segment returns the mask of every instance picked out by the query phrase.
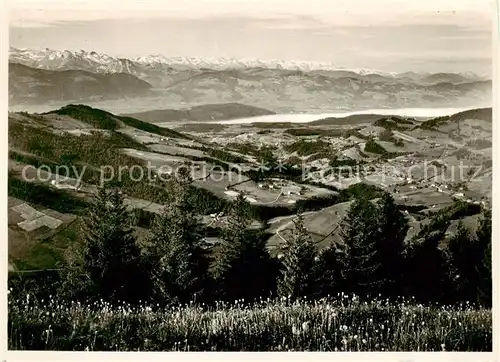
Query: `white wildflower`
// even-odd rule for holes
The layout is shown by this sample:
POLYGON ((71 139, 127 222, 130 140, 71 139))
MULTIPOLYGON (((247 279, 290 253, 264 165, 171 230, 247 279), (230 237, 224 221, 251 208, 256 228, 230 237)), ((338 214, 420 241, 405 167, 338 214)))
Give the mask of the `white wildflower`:
POLYGON ((303 322, 302 327, 303 332, 307 332, 309 328, 309 322, 307 321, 308 322, 303 322))

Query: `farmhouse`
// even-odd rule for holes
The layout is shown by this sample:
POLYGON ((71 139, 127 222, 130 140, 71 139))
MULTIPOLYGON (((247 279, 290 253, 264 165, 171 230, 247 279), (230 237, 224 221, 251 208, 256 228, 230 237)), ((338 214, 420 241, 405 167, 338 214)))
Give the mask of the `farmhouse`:
POLYGON ((283 194, 288 195, 301 195, 301 187, 292 185, 290 186, 283 187, 283 194))

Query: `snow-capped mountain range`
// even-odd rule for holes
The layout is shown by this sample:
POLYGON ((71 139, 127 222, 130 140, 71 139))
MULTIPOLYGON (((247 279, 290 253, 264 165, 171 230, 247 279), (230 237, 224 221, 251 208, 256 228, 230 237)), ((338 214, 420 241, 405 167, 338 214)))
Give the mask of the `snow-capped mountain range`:
POLYGON ((169 57, 154 55, 128 59, 95 52, 81 51, 33 50, 11 48, 9 72, 9 103, 14 104, 43 104, 50 100, 58 101, 104 99, 125 99, 128 105, 131 97, 144 99, 154 97, 152 109, 163 108, 166 103, 172 108, 179 106, 235 102, 261 107, 278 112, 343 109, 448 107, 490 105, 491 95, 491 81, 469 73, 465 74, 447 73, 423 74, 411 72, 397 74, 380 72, 366 69, 343 69, 329 63, 281 61, 244 60, 219 58, 169 57))
POLYGON ((92 51, 88 52, 82 50, 77 52, 66 50, 60 51, 46 48, 42 50, 24 49, 19 49, 10 47, 9 54, 9 61, 29 66, 35 68, 51 70, 63 70, 72 69, 85 70, 100 73, 132 73, 130 67, 133 63, 126 59, 122 59, 104 54, 100 54, 92 51))
MULTIPOLYGON (((290 70, 309 72, 316 71, 348 72, 363 76, 368 75, 377 75, 390 78, 418 78, 427 76, 431 73, 422 73, 418 74, 411 72, 402 73, 386 72, 366 68, 352 69, 344 68, 330 62, 297 61, 277 60, 242 59, 219 57, 206 58, 190 57, 169 57, 159 54, 130 58, 121 58, 102 53, 82 50, 78 51, 44 49, 40 50, 30 49, 21 49, 10 47, 9 56, 10 61, 42 69, 54 70, 71 69, 79 69, 102 73, 112 73, 123 72, 138 75, 138 68, 180 68, 221 70, 255 68, 290 70)), ((484 78, 472 73, 459 73, 465 80, 478 80, 484 78)))

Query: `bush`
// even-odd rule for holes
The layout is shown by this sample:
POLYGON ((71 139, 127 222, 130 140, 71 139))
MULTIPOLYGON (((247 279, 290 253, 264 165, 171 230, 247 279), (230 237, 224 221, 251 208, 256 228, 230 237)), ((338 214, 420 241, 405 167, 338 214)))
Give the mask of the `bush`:
POLYGON ((379 140, 384 141, 391 142, 395 141, 393 135, 392 131, 386 129, 381 132, 380 133, 378 137, 379 137, 379 140))
POLYGON ((315 211, 320 210, 323 208, 331 206, 339 202, 339 195, 335 194, 331 194, 326 196, 314 196, 307 199, 297 200, 295 206, 295 210, 310 211, 315 211))
POLYGON ((364 150, 366 152, 374 153, 377 154, 384 155, 388 154, 387 150, 386 150, 380 145, 376 142, 372 140, 369 140, 366 144, 364 150))
POLYGON ((404 146, 404 142, 400 139, 398 138, 393 141, 394 145, 398 147, 402 147, 404 146))
POLYGON ((384 195, 385 191, 377 186, 360 182, 340 191, 339 202, 349 201, 354 198, 360 198, 360 197, 368 199, 373 199, 381 197, 384 195))
POLYGON ((369 137, 364 135, 359 132, 358 130, 354 129, 349 129, 343 133, 343 137, 346 138, 350 138, 348 137, 353 136, 364 140, 368 140, 371 138, 369 137))
POLYGON ((300 140, 293 143, 284 146, 285 151, 291 153, 296 152, 300 156, 306 156, 311 155, 315 153, 322 152, 327 152, 331 150, 330 144, 321 140, 311 141, 300 140))
POLYGON ((344 159, 339 159, 335 157, 330 159, 329 166, 333 168, 344 167, 353 167, 359 165, 363 163, 363 161, 360 161, 348 158, 344 159))
POLYGON ((408 126, 412 126, 413 122, 410 121, 399 117, 393 116, 392 116, 388 118, 382 118, 376 121, 375 121, 374 125, 376 126, 385 128, 387 130, 405 130, 408 126))
POLYGON ((328 130, 317 128, 291 128, 293 129, 288 129, 284 131, 284 133, 289 134, 293 136, 313 136, 334 137, 338 137, 342 136, 343 132, 340 130, 328 130))

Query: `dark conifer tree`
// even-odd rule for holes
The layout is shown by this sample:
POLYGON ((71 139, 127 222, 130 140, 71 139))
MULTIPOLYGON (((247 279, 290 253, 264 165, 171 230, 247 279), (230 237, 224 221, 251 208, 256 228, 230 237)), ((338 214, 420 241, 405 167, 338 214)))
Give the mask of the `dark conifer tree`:
POLYGON ((84 300, 92 296, 92 284, 88 273, 86 272, 84 262, 84 249, 82 249, 80 245, 73 244, 66 249, 64 254, 66 265, 58 272, 59 276, 58 290, 57 294, 64 299, 71 300, 84 300))
POLYGON ((140 250, 132 233, 130 216, 124 204, 124 198, 120 191, 116 190, 110 191, 100 188, 89 210, 89 216, 85 219, 84 234, 85 248, 84 263, 84 269, 88 274, 92 284, 93 290, 98 296, 111 301, 119 300, 132 302, 144 296, 143 288, 144 282, 140 258, 140 250))
POLYGON ((273 289, 276 274, 275 265, 266 248, 266 240, 262 230, 250 229, 252 215, 250 206, 241 193, 231 205, 227 217, 228 224, 223 233, 221 242, 214 258, 213 274, 219 298, 229 301, 240 299, 250 302, 257 298, 269 296, 273 289))
POLYGON ((352 292, 361 295, 370 295, 378 292, 380 285, 382 281, 378 277, 380 268, 380 264, 377 253, 377 239, 379 232, 377 225, 377 210, 373 203, 362 197, 358 197, 352 203, 342 223, 340 235, 347 248, 347 253, 344 274, 348 288, 347 292, 352 292))
POLYGON ((450 272, 450 278, 453 283, 454 294, 457 301, 467 301, 476 302, 478 295, 478 291, 480 280, 480 270, 484 257, 484 250, 481 250, 480 245, 470 234, 461 220, 458 225, 456 234, 449 240, 448 247, 448 257, 450 272))
POLYGON ((151 297, 157 302, 168 302, 173 303, 204 300, 209 294, 210 284, 208 276, 209 260, 207 249, 202 236, 201 220, 193 211, 193 206, 188 202, 186 189, 189 182, 186 178, 177 180, 174 185, 172 201, 164 208, 161 214, 156 216, 145 242, 144 254, 147 265, 151 288, 151 297))
POLYGON ((347 291, 347 287, 343 273, 346 263, 346 251, 344 247, 335 243, 333 243, 326 248, 319 251, 315 261, 313 276, 314 274, 314 295, 316 298, 320 298, 328 296, 333 296, 341 292, 347 291))
POLYGON ((478 284, 478 302, 487 307, 492 307, 492 256, 491 252, 492 244, 492 227, 491 210, 484 210, 482 218, 480 220, 479 226, 476 234, 476 238, 478 245, 479 252, 483 255, 483 260, 478 266, 479 283, 478 284))
POLYGON ((377 204, 377 216, 376 221, 378 228, 378 234, 376 241, 377 254, 380 266, 378 270, 378 277, 381 281, 380 292, 389 296, 396 296, 400 295, 402 282, 401 278, 403 266, 403 259, 405 247, 405 239, 409 227, 406 218, 396 206, 392 197, 389 193, 385 193, 377 204))
POLYGON ((445 238, 446 232, 450 224, 449 216, 442 214, 438 214, 431 219, 429 224, 423 227, 417 235, 412 238, 405 263, 405 278, 404 276, 405 293, 415 297, 424 302, 429 302, 433 301, 450 303, 452 297, 450 276, 446 254, 443 250, 442 242, 445 238))
POLYGON ((316 260, 317 252, 314 244, 304 225, 304 219, 300 214, 294 222, 294 228, 291 235, 281 247, 283 256, 281 260, 282 266, 282 275, 278 284, 278 291, 280 295, 294 299, 305 296, 312 296, 314 289, 314 267, 316 260))

